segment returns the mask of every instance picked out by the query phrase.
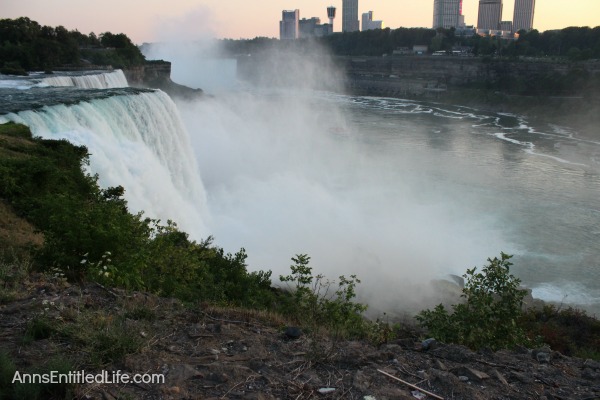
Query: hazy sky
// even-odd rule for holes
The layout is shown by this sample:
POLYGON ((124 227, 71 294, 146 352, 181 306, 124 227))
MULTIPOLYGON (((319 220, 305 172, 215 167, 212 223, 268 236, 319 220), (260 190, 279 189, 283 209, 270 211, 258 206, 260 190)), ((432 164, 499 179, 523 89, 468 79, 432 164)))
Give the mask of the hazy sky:
MULTIPOLYGON (((14 18, 25 16, 43 25, 56 26, 61 25, 70 30, 76 29, 85 34, 92 32, 99 34, 103 32, 124 33, 137 43, 169 40, 175 38, 197 39, 208 36, 223 38, 253 38, 257 36, 279 37, 278 23, 283 9, 299 9, 301 18, 320 17, 322 22, 327 22, 326 9, 330 4, 338 7, 338 15, 334 23, 335 32, 341 30, 341 0, 117 0, 0 0, 0 18, 14 18)), ((572 26, 600 26, 600 0, 536 0, 534 27, 541 31, 572 26)), ((432 27, 433 0, 359 0, 359 13, 374 11, 374 20, 383 20, 386 27, 432 27)), ((476 24, 478 0, 463 0, 463 11, 467 25, 476 24)), ((504 20, 512 20, 514 0, 504 0, 504 20)))

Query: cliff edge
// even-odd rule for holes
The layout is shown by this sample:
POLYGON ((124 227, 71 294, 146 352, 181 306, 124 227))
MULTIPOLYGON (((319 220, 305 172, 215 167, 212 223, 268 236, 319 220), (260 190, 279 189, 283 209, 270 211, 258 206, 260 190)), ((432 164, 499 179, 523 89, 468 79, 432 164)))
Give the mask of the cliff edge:
POLYGON ((167 61, 150 61, 145 64, 140 66, 131 67, 123 70, 126 78, 130 86, 146 88, 159 89, 165 92, 171 97, 189 100, 201 97, 204 93, 202 89, 195 89, 176 83, 171 80, 171 63, 167 61))

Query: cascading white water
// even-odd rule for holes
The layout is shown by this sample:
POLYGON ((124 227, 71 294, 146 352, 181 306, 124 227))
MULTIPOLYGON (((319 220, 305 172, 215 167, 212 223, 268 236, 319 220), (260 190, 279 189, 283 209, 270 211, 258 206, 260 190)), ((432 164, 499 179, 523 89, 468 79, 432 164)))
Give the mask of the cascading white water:
POLYGON ((164 220, 172 219, 194 239, 204 238, 208 233, 204 227, 205 193, 188 135, 181 121, 179 112, 170 97, 160 90, 133 95, 114 96, 73 105, 55 105, 38 110, 7 114, 0 117, 0 122, 12 121, 27 125, 35 136, 52 139, 65 139, 77 145, 85 145, 89 151, 91 172, 99 175, 99 182, 102 187, 122 185, 126 191, 125 196, 132 212, 144 211, 147 216, 164 220))
POLYGON ((43 78, 41 82, 42 85, 53 86, 72 86, 84 89, 100 89, 115 88, 128 87, 128 83, 122 70, 116 70, 111 72, 76 76, 55 76, 43 78))

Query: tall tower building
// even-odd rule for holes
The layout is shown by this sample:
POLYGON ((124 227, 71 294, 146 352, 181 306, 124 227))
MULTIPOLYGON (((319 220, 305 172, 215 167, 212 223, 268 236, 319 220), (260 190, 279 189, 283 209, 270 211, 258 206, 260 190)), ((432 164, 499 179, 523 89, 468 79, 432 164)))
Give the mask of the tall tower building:
POLYGON ((514 32, 518 32, 520 30, 524 30, 529 31, 533 29, 533 24, 535 4, 535 0, 515 0, 514 12, 513 17, 513 28, 514 32))
POLYGON ((462 0, 434 0, 433 29, 440 28, 448 29, 453 27, 457 28, 461 25, 462 5, 462 0))
POLYGON ((329 20, 329 24, 331 25, 332 33, 333 31, 333 27, 334 21, 336 14, 336 8, 333 6, 331 6, 327 8, 327 13, 329 20))
POLYGON ((502 9, 503 7, 502 0, 480 0, 479 3, 477 30, 499 30, 502 16, 502 9))
POLYGON ((349 32, 358 31, 360 22, 359 23, 358 10, 358 0, 343 0, 342 7, 342 32, 349 32))
POLYGON ((291 40, 299 38, 299 10, 297 9, 292 11, 286 10, 282 11, 282 19, 280 22, 280 40, 291 40))

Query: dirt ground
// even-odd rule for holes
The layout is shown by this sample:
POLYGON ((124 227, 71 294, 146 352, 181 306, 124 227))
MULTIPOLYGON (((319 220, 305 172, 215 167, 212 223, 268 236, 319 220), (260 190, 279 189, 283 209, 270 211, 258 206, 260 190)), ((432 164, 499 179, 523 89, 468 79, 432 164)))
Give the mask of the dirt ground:
POLYGON ((187 307, 175 300, 160 298, 142 293, 130 293, 102 287, 97 284, 70 285, 62 281, 30 278, 22 282, 23 290, 10 301, 0 306, 0 350, 11 358, 19 371, 43 368, 46 361, 59 356, 70 361, 73 368, 94 374, 104 371, 132 374, 161 374, 165 380, 160 383, 92 383, 75 385, 74 392, 79 399, 346 399, 600 399, 600 362, 566 357, 548 348, 474 352, 461 346, 422 341, 417 337, 408 337, 378 346, 362 341, 334 341, 329 338, 289 331, 282 318, 268 314, 229 308, 187 307), (113 337, 113 342, 136 343, 134 350, 98 359, 93 355, 112 348, 113 343, 99 343, 103 337, 113 337), (41 318, 50 323, 49 331, 32 335, 32 325, 41 318))

